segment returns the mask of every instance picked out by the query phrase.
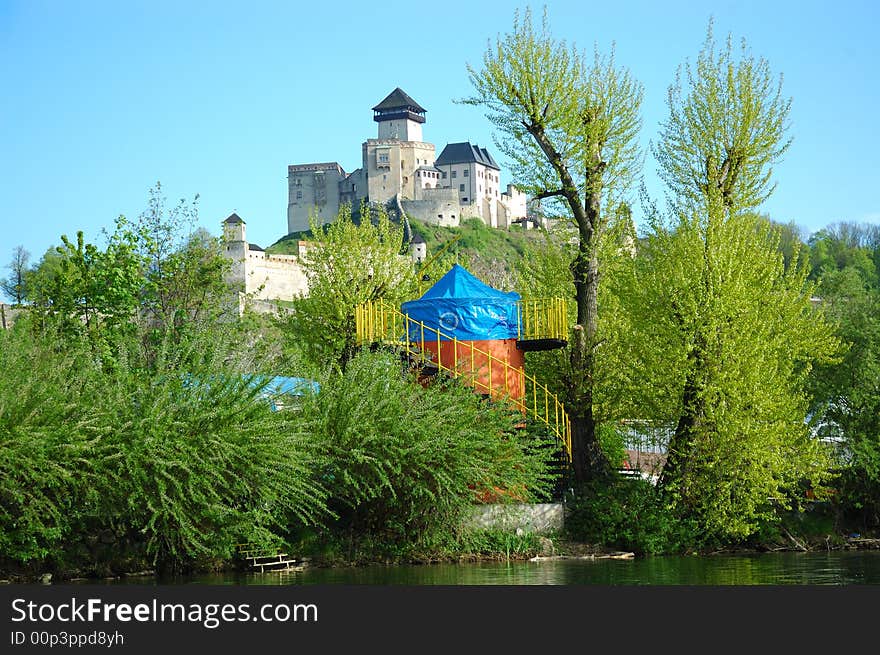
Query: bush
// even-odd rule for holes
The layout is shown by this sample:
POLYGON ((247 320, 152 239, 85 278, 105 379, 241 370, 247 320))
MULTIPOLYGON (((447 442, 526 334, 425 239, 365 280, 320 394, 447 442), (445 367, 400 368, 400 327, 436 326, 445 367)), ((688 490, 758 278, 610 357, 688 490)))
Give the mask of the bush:
POLYGON ((656 554, 676 552, 699 543, 695 531, 689 522, 675 517, 664 505, 660 492, 649 482, 641 479, 615 476, 582 486, 567 508, 565 524, 566 535, 572 539, 642 554, 656 554))
POLYGON ((95 478, 98 451, 93 421, 79 401, 88 392, 87 377, 80 373, 91 364, 76 347, 56 351, 49 340, 39 343, 32 340, 23 319, 13 332, 0 330, 0 434, 0 561, 22 564, 47 557, 70 535, 78 502, 95 478))
POLYGON ((235 542, 279 543, 293 524, 312 524, 326 513, 325 490, 314 474, 321 468, 313 438, 301 429, 295 412, 273 412, 263 393, 264 381, 239 372, 222 330, 199 333, 190 341, 144 347, 145 340, 118 337, 111 345, 112 356, 105 358, 88 341, 18 330, 0 334, 0 365, 6 374, 0 378, 0 562, 11 568, 28 564, 102 572, 114 566, 152 565, 162 569, 178 569, 233 555, 235 542))
POLYGON ((503 405, 489 402, 456 380, 440 379, 424 387, 402 370, 399 358, 385 353, 360 352, 351 362, 344 373, 323 379, 321 392, 305 403, 302 413, 306 429, 323 444, 327 466, 324 474, 339 520, 331 526, 337 534, 365 543, 369 540, 393 550, 403 545, 415 547, 436 540, 439 534, 458 529, 464 511, 488 490, 496 493, 500 501, 527 501, 546 496, 551 480, 541 445, 514 428, 516 415, 503 405))
POLYGON ((268 378, 259 378, 236 371, 226 360, 229 350, 217 335, 203 334, 189 343, 163 348, 153 368, 143 368, 138 351, 129 349, 119 365, 103 377, 96 410, 104 426, 103 440, 117 455, 101 480, 108 488, 97 514, 130 538, 143 541, 148 555, 161 568, 176 568, 198 559, 230 557, 236 542, 279 543, 291 523, 312 523, 326 511, 325 492, 315 477, 318 453, 309 435, 301 430, 295 412, 274 412, 263 393, 268 378))

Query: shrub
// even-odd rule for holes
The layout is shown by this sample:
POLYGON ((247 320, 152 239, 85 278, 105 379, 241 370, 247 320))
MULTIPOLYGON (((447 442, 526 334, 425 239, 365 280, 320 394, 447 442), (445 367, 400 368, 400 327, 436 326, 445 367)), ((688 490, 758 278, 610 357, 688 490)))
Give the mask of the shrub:
POLYGON ((312 523, 326 511, 324 489, 315 478, 318 454, 309 435, 301 430, 295 412, 274 412, 263 393, 268 379, 240 373, 226 361, 229 350, 217 335, 202 334, 191 342, 161 349, 154 368, 143 368, 138 350, 130 348, 120 364, 103 377, 96 410, 104 425, 104 443, 118 454, 102 478, 108 492, 98 511, 104 522, 120 526, 130 535, 144 542, 148 556, 162 568, 175 568, 197 559, 230 557, 236 542, 278 543, 291 523, 312 523))
POLYGON ((598 544, 612 548, 632 551, 638 554, 657 554, 675 552, 699 542, 690 522, 674 516, 664 504, 660 493, 650 482, 637 478, 628 478, 613 476, 605 480, 595 481, 580 488, 573 501, 568 504, 565 525, 566 535, 571 539, 598 544))
POLYGON ((500 490, 499 501, 526 501, 545 496, 551 480, 541 445, 514 428, 516 415, 503 405, 487 401, 456 380, 439 379, 424 387, 411 376, 403 372, 398 357, 384 353, 360 352, 349 364, 344 374, 332 375, 322 381, 322 391, 305 404, 302 411, 307 430, 324 446, 327 465, 324 475, 339 519, 333 529, 362 541, 370 539, 396 547, 402 544, 416 545, 434 540, 440 532, 456 530, 464 512, 485 490, 500 490))
POLYGON ((0 331, 0 427, 0 560, 21 564, 47 557, 69 536, 77 500, 94 480, 98 450, 95 439, 95 427, 92 417, 78 401, 89 391, 82 371, 90 365, 76 346, 57 351, 48 342, 34 342, 23 322, 12 331, 0 331))

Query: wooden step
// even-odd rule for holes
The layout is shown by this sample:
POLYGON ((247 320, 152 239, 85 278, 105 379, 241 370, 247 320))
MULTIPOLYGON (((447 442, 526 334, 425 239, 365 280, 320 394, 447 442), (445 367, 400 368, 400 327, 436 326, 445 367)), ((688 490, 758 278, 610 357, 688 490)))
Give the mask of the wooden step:
POLYGON ((296 560, 290 559, 288 560, 283 560, 252 565, 252 569, 261 573, 269 571, 284 571, 293 569, 302 565, 296 560))

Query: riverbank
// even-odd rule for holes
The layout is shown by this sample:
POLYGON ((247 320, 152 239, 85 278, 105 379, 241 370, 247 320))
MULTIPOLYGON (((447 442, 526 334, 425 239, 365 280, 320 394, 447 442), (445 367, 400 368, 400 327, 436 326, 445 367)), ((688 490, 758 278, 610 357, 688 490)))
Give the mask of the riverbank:
MULTIPOLYGON (((396 566, 512 562, 539 562, 561 560, 592 560, 637 559, 643 558, 634 552, 609 548, 599 544, 572 541, 558 535, 544 536, 531 535, 538 547, 489 552, 469 552, 414 555, 393 560, 388 558, 345 560, 337 558, 325 559, 311 557, 299 560, 296 570, 307 568, 352 568, 372 566, 396 566)), ((746 554, 880 550, 880 535, 851 534, 845 535, 827 535, 797 536, 789 534, 785 541, 761 543, 703 551, 690 551, 681 554, 699 557, 746 554)), ((3 571, 0 575, 0 584, 45 584, 123 582, 130 579, 164 578, 151 568, 138 568, 127 571, 105 571, 106 575, 98 575, 81 570, 56 571, 52 572, 31 570, 3 571)), ((200 575, 246 573, 248 569, 239 558, 215 560, 187 569, 186 575, 200 575)))

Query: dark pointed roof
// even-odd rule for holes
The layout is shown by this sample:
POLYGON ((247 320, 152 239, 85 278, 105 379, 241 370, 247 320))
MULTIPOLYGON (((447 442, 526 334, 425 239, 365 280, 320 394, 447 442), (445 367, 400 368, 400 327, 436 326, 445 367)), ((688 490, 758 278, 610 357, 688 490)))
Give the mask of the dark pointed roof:
POLYGON ((226 219, 223 222, 227 224, 231 224, 244 223, 244 221, 236 214, 238 213, 233 213, 226 219))
POLYGON ((500 167, 495 161, 487 149, 465 142, 447 144, 439 156, 434 163, 435 166, 456 164, 461 163, 478 163, 490 168, 500 171, 500 167))
POLYGON ((422 107, 399 87, 397 87, 383 100, 380 103, 373 107, 373 111, 385 112, 395 110, 406 110, 418 113, 425 113, 427 110, 422 107))

